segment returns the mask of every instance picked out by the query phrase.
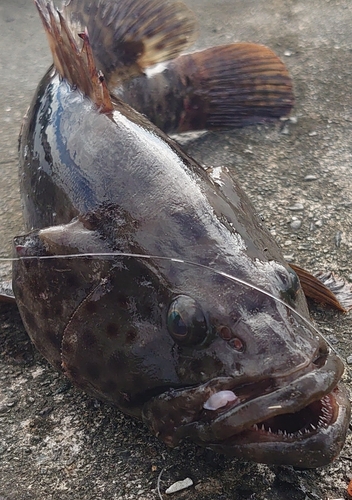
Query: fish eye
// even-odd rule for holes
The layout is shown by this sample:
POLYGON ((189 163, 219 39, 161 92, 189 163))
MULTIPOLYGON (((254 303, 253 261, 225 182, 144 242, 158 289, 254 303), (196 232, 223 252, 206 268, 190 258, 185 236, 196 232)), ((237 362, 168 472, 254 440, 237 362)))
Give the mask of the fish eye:
POLYGON ((207 336, 208 328, 207 323, 203 311, 197 302, 189 296, 183 295, 178 295, 171 303, 169 307, 167 319, 167 325, 170 336, 178 343, 181 345, 194 345, 202 343, 207 336))

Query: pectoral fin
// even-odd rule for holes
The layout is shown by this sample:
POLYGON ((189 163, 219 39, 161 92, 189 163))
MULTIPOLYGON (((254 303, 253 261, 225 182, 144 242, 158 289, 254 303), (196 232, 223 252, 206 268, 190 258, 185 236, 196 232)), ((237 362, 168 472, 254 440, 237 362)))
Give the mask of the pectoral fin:
POLYGON ((290 263, 290 267, 298 274, 305 295, 311 299, 336 309, 342 312, 347 312, 352 309, 352 285, 336 275, 332 272, 319 272, 315 275, 312 274, 298 266, 290 263))

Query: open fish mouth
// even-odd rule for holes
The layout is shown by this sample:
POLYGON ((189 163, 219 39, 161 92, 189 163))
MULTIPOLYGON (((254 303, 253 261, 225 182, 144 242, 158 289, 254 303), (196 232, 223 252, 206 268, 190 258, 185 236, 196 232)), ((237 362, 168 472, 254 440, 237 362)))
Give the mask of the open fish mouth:
POLYGON ((293 380, 289 381, 282 379, 268 379, 236 386, 234 379, 218 378, 200 386, 181 390, 172 390, 155 398, 146 405, 143 412, 144 419, 154 432, 170 446, 176 446, 181 439, 188 438, 203 446, 231 456, 262 463, 291 465, 304 468, 324 466, 331 462, 340 453, 348 429, 350 414, 350 403, 345 389, 337 384, 343 372, 343 364, 338 357, 330 353, 323 367, 301 374, 293 380))

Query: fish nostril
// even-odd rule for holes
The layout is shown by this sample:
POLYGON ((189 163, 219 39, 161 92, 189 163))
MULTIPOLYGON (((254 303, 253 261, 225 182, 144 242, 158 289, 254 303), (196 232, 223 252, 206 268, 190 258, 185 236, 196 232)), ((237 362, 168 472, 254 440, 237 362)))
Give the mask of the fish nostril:
POLYGON ((232 339, 233 335, 230 328, 226 326, 221 326, 220 328, 219 326, 218 332, 221 338, 228 341, 232 339))
POLYGON ((233 337, 229 342, 230 346, 234 348, 235 350, 239 352, 243 352, 244 348, 244 345, 240 338, 236 337, 233 337))
POLYGON ((227 326, 221 326, 217 329, 219 335, 223 340, 227 341, 230 346, 234 349, 239 352, 243 352, 244 348, 244 345, 241 339, 235 336, 231 329, 227 326))

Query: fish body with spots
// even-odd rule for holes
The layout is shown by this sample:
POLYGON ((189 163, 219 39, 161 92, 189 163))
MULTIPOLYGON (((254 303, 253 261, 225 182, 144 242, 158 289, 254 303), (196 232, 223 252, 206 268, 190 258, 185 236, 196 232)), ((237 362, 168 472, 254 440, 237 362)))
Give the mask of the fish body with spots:
MULTIPOLYGON (((204 169, 146 117, 149 108, 136 110, 129 80, 145 78, 143 65, 161 61, 140 50, 146 39, 142 23, 139 43, 132 43, 118 31, 120 11, 112 9, 110 0, 98 4, 106 5, 101 12, 96 2, 72 0, 60 15, 51 4, 36 0, 53 51, 54 65, 42 78, 22 128, 20 140, 20 179, 27 235, 15 238, 15 254, 21 258, 14 263, 13 288, 24 324, 36 347, 54 367, 63 372, 74 384, 95 397, 117 405, 124 412, 142 420, 165 443, 174 447, 186 437, 201 445, 246 460, 309 467, 324 465, 335 459, 344 442, 349 416, 349 402, 340 380, 344 366, 310 322, 305 296, 296 273, 287 263, 243 191, 225 169, 204 169), (120 36, 106 36, 125 56, 106 64, 104 43, 98 44, 90 24, 93 19, 105 26, 108 17, 120 36), (77 22, 87 27, 81 48, 73 35, 77 22), (129 93, 128 105, 122 98, 129 93)), ((175 38, 182 49, 186 38, 191 38, 192 16, 184 5, 156 0, 129 0, 130 7, 150 15, 160 48, 158 19, 163 25, 165 38, 174 42, 162 45, 166 57, 175 57, 175 38), (188 20, 186 37, 177 21, 182 17, 188 20)), ((257 70, 264 65, 255 62, 259 53, 282 71, 273 87, 273 117, 286 109, 291 90, 287 80, 284 104, 279 100, 286 71, 269 50, 247 45, 232 49, 257 70)), ((183 95, 177 117, 183 129, 218 123, 218 102, 209 106, 209 118, 197 120, 196 106, 201 96, 192 89, 191 97, 183 95)), ((265 119, 266 102, 258 98, 258 77, 252 83, 260 111, 255 119, 265 119)), ((234 71, 242 71, 245 64, 236 62, 234 71)), ((168 69, 181 71, 182 63, 168 69)), ((144 46, 153 46, 153 36, 144 46)))

